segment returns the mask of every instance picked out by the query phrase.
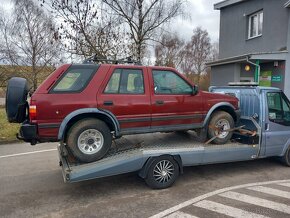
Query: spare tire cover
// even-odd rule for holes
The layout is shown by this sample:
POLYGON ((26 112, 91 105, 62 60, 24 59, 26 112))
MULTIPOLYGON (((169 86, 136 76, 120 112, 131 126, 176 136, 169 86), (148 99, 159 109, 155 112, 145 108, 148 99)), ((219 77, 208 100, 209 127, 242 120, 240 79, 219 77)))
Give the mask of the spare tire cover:
POLYGON ((6 93, 6 112, 8 119, 9 122, 13 122, 20 123, 24 121, 26 117, 27 104, 28 84, 26 79, 18 77, 12 77, 8 82, 6 93))

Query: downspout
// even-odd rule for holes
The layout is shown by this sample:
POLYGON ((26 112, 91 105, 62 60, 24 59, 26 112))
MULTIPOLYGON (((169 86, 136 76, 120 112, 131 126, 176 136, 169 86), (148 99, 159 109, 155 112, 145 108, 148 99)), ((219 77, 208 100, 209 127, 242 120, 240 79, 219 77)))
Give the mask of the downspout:
POLYGON ((260 73, 260 70, 261 68, 259 64, 259 61, 256 62, 258 63, 251 62, 249 59, 249 55, 248 57, 247 55, 246 60, 248 63, 253 65, 256 66, 255 75, 255 83, 256 81, 259 86, 260 73))

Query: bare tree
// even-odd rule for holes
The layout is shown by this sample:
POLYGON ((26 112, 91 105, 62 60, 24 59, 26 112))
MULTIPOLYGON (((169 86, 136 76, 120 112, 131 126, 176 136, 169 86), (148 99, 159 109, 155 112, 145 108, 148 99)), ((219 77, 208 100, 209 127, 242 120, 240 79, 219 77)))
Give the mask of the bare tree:
POLYGON ((118 17, 112 15, 108 12, 109 8, 105 5, 101 4, 101 1, 93 0, 61 0, 63 1, 55 0, 45 1, 39 0, 42 6, 46 7, 55 17, 59 24, 58 31, 56 37, 62 39, 66 46, 68 52, 74 54, 86 57, 95 55, 101 58, 110 58, 114 59, 128 52, 128 43, 129 37, 118 17))
POLYGON ((155 46, 155 59, 156 57, 155 65, 160 66, 167 66, 177 68, 179 67, 183 59, 183 51, 184 41, 179 38, 177 34, 170 34, 168 33, 163 35, 160 43, 155 46))
POLYGON ((6 63, 10 65, 20 73, 24 73, 32 85, 34 90, 37 88, 42 72, 47 71, 50 66, 57 60, 59 50, 58 47, 58 42, 53 38, 54 34, 54 26, 50 18, 35 4, 33 0, 14 0, 14 7, 11 15, 6 17, 10 17, 12 18, 7 20, 4 13, 0 18, 0 29, 2 36, 3 44, 1 52, 2 58, 4 58, 6 63))
POLYGON ((200 81, 200 78, 202 73, 206 73, 206 63, 209 59, 211 54, 211 41, 207 31, 202 29, 201 27, 198 27, 193 30, 193 36, 192 36, 190 41, 186 44, 184 52, 184 58, 181 67, 187 76, 189 76, 189 74, 196 74, 197 76, 197 83, 201 82, 200 81))
POLYGON ((128 27, 130 30, 130 35, 134 42, 133 45, 135 59, 136 57, 138 61, 141 61, 143 55, 142 52, 143 51, 147 41, 156 39, 156 31, 166 23, 170 22, 174 18, 178 16, 183 12, 182 7, 184 0, 124 0, 102 0, 106 4, 127 23, 128 27))
POLYGON ((211 47, 211 51, 210 58, 209 57, 210 61, 213 61, 218 60, 219 54, 219 42, 217 41, 218 42, 213 42, 211 47))

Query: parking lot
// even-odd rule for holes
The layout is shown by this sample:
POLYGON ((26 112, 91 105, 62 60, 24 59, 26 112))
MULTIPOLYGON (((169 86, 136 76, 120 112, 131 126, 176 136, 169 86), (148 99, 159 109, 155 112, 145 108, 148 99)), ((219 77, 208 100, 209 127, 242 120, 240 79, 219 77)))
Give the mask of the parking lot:
POLYGON ((163 190, 152 190, 146 186, 143 180, 133 173, 71 184, 63 183, 61 169, 58 165, 58 158, 55 144, 44 144, 33 147, 27 144, 20 144, 0 145, 0 217, 7 217, 139 217, 161 216, 178 217, 224 217, 231 216, 233 212, 238 215, 258 214, 265 217, 289 217, 290 199, 285 197, 262 192, 260 186, 264 187, 264 190, 278 189, 280 194, 290 192, 289 187, 280 185, 280 183, 290 184, 286 182, 267 183, 274 180, 289 180, 289 168, 283 166, 274 159, 268 159, 255 161, 192 167, 185 168, 184 172, 173 187, 163 190), (275 202, 278 207, 282 205, 282 209, 262 207, 252 203, 230 198, 234 193, 242 194, 248 198, 261 199, 267 202, 275 202), (230 189, 232 187, 252 183, 258 183, 250 187, 242 186, 238 189, 230 189), (190 202, 203 195, 209 196, 198 201, 190 202), (215 195, 209 194, 222 189, 226 190, 215 195), (268 182, 264 185, 259 185, 258 182, 268 182), (214 210, 209 206, 214 206, 214 210))

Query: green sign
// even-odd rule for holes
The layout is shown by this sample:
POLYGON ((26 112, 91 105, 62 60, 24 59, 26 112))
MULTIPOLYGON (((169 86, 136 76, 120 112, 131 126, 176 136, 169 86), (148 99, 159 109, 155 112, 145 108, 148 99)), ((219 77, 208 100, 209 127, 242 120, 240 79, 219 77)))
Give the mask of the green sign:
POLYGON ((262 86, 271 87, 271 81, 272 75, 272 71, 263 71, 265 72, 261 72, 260 76, 260 80, 259 85, 262 86))
POLYGON ((273 75, 272 78, 272 82, 282 82, 282 75, 273 75))

